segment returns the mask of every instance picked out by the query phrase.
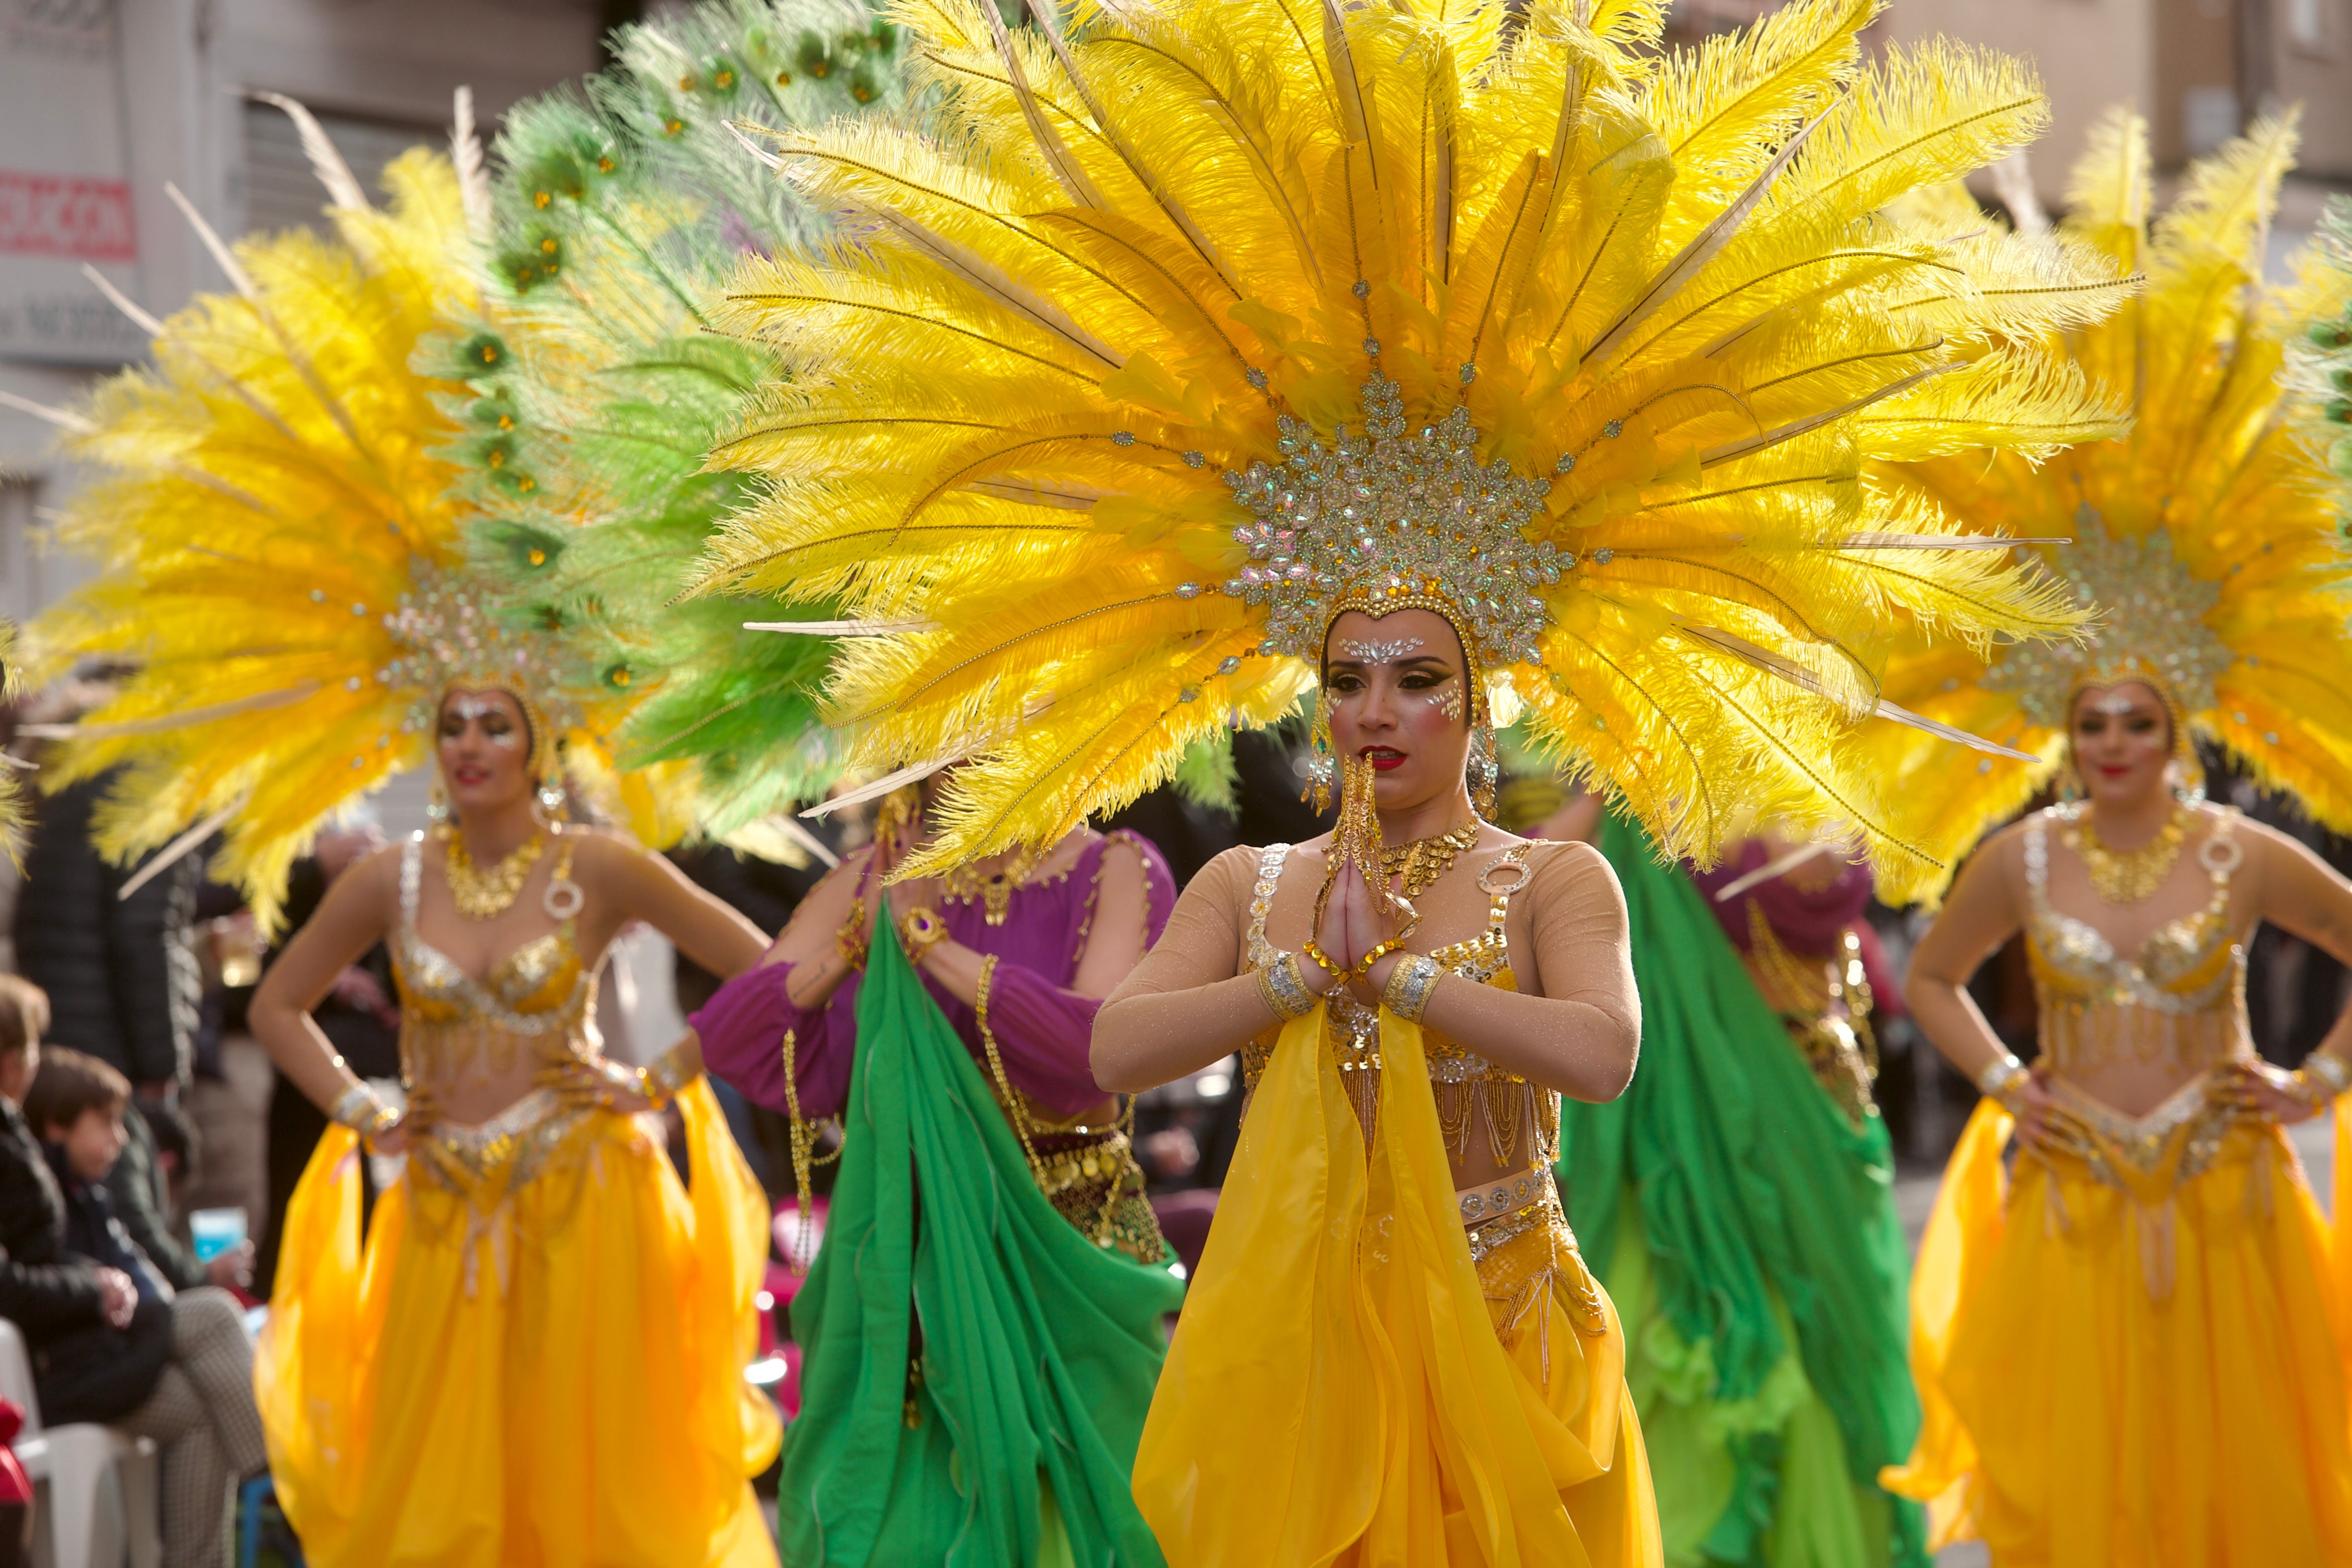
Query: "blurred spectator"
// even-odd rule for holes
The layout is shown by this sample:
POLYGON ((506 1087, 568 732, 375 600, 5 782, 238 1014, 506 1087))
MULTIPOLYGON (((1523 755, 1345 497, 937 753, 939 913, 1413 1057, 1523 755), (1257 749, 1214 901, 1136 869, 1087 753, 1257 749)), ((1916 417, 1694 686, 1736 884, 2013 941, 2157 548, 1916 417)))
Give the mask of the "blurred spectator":
MULTIPOLYGON (((397 1080, 401 1075, 396 995, 388 952, 379 944, 344 971, 310 1015, 334 1049, 363 1080, 397 1080)), ((269 1101, 267 1124, 268 1212, 251 1289, 266 1300, 273 1285, 285 1208, 327 1124, 325 1116, 282 1072, 277 1072, 269 1101)), ((310 857, 297 862, 290 872, 280 946, 313 915, 334 878, 386 842, 381 829, 373 822, 321 831, 310 857)), ((245 988, 231 994, 227 1021, 230 1028, 243 1030, 243 1007, 251 991, 245 988)), ((372 1173, 365 1173, 364 1199, 373 1205, 372 1173)), ((263 960, 263 972, 279 950, 274 946, 263 960)))
POLYGON ((162 1450, 164 1560, 169 1568, 219 1568, 226 1559, 233 1484, 265 1469, 267 1457, 252 1381, 252 1350, 239 1303, 227 1291, 205 1288, 175 1293, 113 1216, 107 1181, 129 1136, 130 1083, 110 1066, 79 1051, 58 1049, 41 1062, 25 1099, 25 1119, 39 1132, 65 1211, 65 1249, 130 1278, 137 1296, 131 1322, 133 1335, 160 1333, 163 1352, 131 1408, 110 1418, 126 1431, 154 1439, 162 1450))
POLYGON ((173 1290, 189 1290, 210 1284, 226 1288, 242 1287, 250 1281, 254 1253, 249 1242, 205 1264, 175 1233, 177 1207, 170 1182, 174 1169, 184 1177, 190 1167, 194 1141, 190 1126, 174 1103, 142 1098, 133 1102, 124 1120, 127 1142, 107 1181, 112 1208, 129 1236, 173 1290), (168 1140, 174 1151, 168 1165, 162 1147, 168 1140))
POLYGON ((111 772, 76 783, 35 803, 24 852, 25 879, 15 913, 15 939, 19 972, 50 996, 53 1036, 117 1069, 149 1097, 164 1098, 189 1075, 203 1001, 203 979, 193 932, 205 860, 200 853, 186 854, 124 898, 119 894, 133 874, 107 862, 90 841, 94 816, 119 773, 111 772))
POLYGON ((54 1425, 115 1419, 135 1407, 151 1392, 169 1353, 169 1312, 152 1309, 140 1320, 141 1295, 127 1271, 68 1253, 64 1196, 21 1108, 37 1073, 49 1004, 38 989, 16 977, 0 975, 0 1313, 19 1327, 30 1349, 37 1391, 47 1420, 54 1425))

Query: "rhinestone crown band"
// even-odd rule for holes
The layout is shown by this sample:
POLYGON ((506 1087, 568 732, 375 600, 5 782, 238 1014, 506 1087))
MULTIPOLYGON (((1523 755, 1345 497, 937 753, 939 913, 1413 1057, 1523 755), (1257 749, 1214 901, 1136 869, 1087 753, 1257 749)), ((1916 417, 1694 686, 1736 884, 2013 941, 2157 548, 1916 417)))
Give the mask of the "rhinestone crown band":
POLYGON ((2137 677, 2154 677, 2192 716, 2216 706, 2215 680, 2234 663, 2235 654, 2204 619, 2221 597, 2221 584, 2200 577, 2174 557, 2169 534, 2160 528, 2142 538, 2112 538, 2096 510, 2086 504, 2077 511, 2077 541, 2055 556, 2053 563, 2085 603, 2097 605, 2104 615, 2085 643, 2021 643, 2003 648, 1980 683, 1988 690, 2015 692, 2026 718, 2036 725, 2063 730, 2068 726, 2070 699, 2084 685, 2106 685, 2137 677))
POLYGON ((1319 664, 1328 626, 1344 610, 1359 607, 1377 616, 1408 606, 1448 610, 1474 663, 1489 669, 1540 659, 1539 639, 1549 616, 1538 591, 1559 581, 1576 556, 1522 532, 1541 517, 1551 481, 1517 474, 1502 459, 1482 465, 1475 455, 1481 435, 1461 405, 1410 434, 1400 386, 1377 373, 1361 387, 1362 431, 1337 426, 1328 443, 1305 423, 1286 414, 1278 421, 1283 460, 1223 476, 1255 519, 1234 532, 1252 559, 1222 590, 1269 611, 1264 651, 1319 664))

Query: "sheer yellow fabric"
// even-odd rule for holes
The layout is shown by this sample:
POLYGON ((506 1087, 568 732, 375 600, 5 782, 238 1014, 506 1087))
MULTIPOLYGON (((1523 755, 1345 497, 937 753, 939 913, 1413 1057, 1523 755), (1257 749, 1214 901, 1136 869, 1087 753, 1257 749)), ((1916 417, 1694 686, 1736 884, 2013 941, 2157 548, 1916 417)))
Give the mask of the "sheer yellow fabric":
MULTIPOLYGON (((2239 1118, 2183 1177, 2196 1128, 2184 1122, 2148 1166, 2100 1145, 2106 1179, 2074 1153, 2020 1156, 2011 1176, 2001 1167, 2012 1118, 1990 1100, 1979 1104, 1949 1166, 1915 1268, 1913 1360, 1926 1420, 1911 1462, 1882 1475, 1888 1489, 1929 1503, 1935 1545, 1980 1534, 1999 1568, 2127 1564, 2141 1568, 2352 1564, 2352 1458, 2343 1390, 2343 1289, 2330 1279, 2327 1224, 2284 1135, 2275 1125, 2239 1118)), ((2339 1215, 2347 1188, 2338 1157, 2339 1215)))
POLYGON ((1623 1341, 1612 1310, 1601 1333, 1581 1335, 1558 1286, 1529 1301, 1524 1284, 1555 1262, 1564 1281, 1584 1282, 1580 1260, 1558 1258, 1561 1233, 1538 1228, 1474 1263, 1464 1235, 1418 1028, 1381 1009, 1379 1110, 1370 1152, 1326 1048, 1324 1007, 1286 1025, 1259 1082, 1213 1230, 1153 1403, 1135 1466, 1134 1494, 1173 1568, 1281 1565, 1631 1568, 1660 1562, 1649 1474, 1623 1374, 1623 1341))
POLYGON ((488 1152, 478 1142, 428 1165, 413 1154, 408 1175, 383 1194, 362 1248, 356 1138, 335 1127, 321 1140, 289 1207, 270 1323, 256 1355, 256 1383, 279 1497, 314 1568, 772 1568, 777 1557, 748 1481, 774 1457, 781 1434, 774 1407, 740 1375, 753 1348, 752 1299, 767 1253, 766 1207, 705 1081, 680 1092, 692 1194, 638 1122, 600 1110, 552 1116, 488 1152))

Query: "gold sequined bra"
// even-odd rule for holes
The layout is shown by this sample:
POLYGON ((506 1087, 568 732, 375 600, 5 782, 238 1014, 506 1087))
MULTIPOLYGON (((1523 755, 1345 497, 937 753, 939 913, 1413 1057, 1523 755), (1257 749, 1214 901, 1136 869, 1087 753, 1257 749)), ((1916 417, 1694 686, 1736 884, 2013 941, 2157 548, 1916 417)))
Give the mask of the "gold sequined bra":
MULTIPOLYGON (((428 1092, 470 1071, 503 1075, 527 1057, 537 1064, 543 1082, 594 1058, 601 1047, 592 1019, 596 977, 581 963, 572 920, 506 955, 479 980, 418 936, 415 923, 422 869, 422 834, 415 835, 404 847, 400 883, 401 917, 392 954, 402 1002, 401 1047, 404 1076, 414 1091, 428 1092)), ((568 879, 572 845, 561 840, 553 877, 568 879)))
POLYGON ((2094 925, 2053 909, 2048 900, 2048 819, 2072 821, 2081 806, 2055 808, 2030 818, 2023 843, 2029 900, 2028 948, 2042 1018, 2042 1049, 2057 1070, 2082 1071, 2121 1064, 2158 1064, 2183 1073, 2201 1071, 2245 1051, 2249 1036, 2244 1009, 2244 947, 2231 937, 2230 877, 2243 862, 2244 850, 2234 835, 2235 812, 2223 810, 2196 853, 2210 879, 2211 894, 2204 908, 2158 928, 2127 958, 2094 925))
MULTIPOLYGON (((1458 1046, 1424 1024, 1426 1065, 1449 1155, 1457 1164, 1464 1159, 1474 1126, 1483 1132, 1492 1159, 1507 1169, 1522 1163, 1546 1169, 1558 1159, 1559 1096, 1458 1046)), ((1500 852, 1478 875, 1478 886, 1490 899, 1487 925, 1475 937, 1433 950, 1428 956, 1454 977, 1507 990, 1517 989, 1507 949, 1507 923, 1509 901, 1529 879, 1526 861, 1532 846, 1520 843, 1500 852)), ((1378 1014, 1342 988, 1328 994, 1327 1039, 1368 1138, 1374 1124, 1381 1064, 1378 1014)), ((1247 949, 1251 969, 1264 968, 1280 956, 1265 934, 1273 898, 1291 846, 1276 843, 1264 848, 1252 897, 1247 949)), ((1277 1030, 1261 1035, 1243 1048, 1245 1080, 1254 1088, 1278 1036, 1277 1030)))

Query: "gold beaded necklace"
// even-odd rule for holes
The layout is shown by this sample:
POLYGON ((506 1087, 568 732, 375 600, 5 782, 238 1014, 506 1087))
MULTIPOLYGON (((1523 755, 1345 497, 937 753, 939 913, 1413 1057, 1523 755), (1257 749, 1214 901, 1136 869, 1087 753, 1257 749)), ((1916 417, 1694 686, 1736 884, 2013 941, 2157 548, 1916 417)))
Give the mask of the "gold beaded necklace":
POLYGON ((1381 852, 1382 877, 1403 876, 1402 895, 1409 899, 1417 897, 1450 870, 1458 853, 1475 844, 1481 825, 1475 818, 1444 833, 1391 847, 1384 846, 1381 852))
POLYGON ((2096 897, 2109 905, 2126 905, 2145 901, 2167 882, 2179 858, 2187 834, 2189 813, 2178 804, 2151 842, 2133 851, 2116 851, 2100 841, 2095 823, 2086 814, 2063 831, 2061 839, 2081 857, 2096 897))
POLYGON ((995 873, 983 876, 973 864, 962 864, 950 869, 941 876, 943 897, 968 904, 976 896, 983 900, 985 923, 992 927, 1003 926, 1009 915, 1009 903, 1012 894, 1024 884, 1043 857, 1025 846, 1015 852, 995 873))
POLYGON ((445 875, 458 913, 466 918, 481 922, 494 918, 512 905, 544 848, 545 834, 537 833, 487 871, 478 870, 469 858, 462 832, 445 829, 445 875))

